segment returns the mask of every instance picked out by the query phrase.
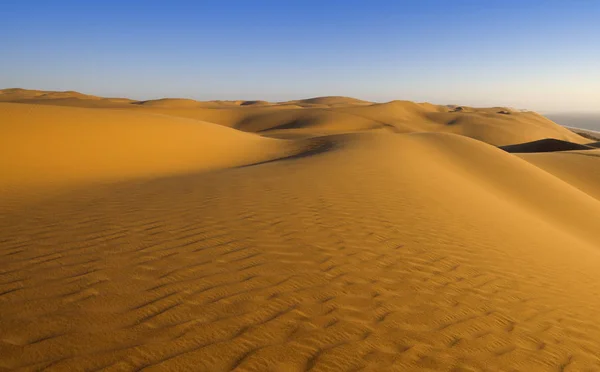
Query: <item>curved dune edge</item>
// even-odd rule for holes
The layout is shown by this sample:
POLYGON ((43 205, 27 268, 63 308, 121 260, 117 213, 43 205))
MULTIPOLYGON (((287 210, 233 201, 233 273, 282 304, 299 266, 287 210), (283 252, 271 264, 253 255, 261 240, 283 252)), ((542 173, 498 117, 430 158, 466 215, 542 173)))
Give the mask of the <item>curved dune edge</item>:
POLYGON ((50 105, 85 107, 101 109, 123 109, 155 113, 210 122, 249 132, 258 132, 269 136, 269 131, 294 130, 302 132, 336 133, 370 130, 384 130, 398 133, 417 132, 435 132, 461 134, 497 146, 504 146, 551 138, 580 144, 584 144, 590 141, 534 112, 515 110, 503 107, 479 108, 452 105, 448 106, 397 100, 385 103, 375 103, 348 97, 329 96, 274 103, 262 101, 203 101, 169 98, 145 101, 132 101, 124 99, 104 98, 84 95, 76 92, 49 92, 12 89, 0 91, 0 101, 50 105))
POLYGON ((529 112, 514 112, 508 115, 499 113, 498 109, 481 109, 470 111, 451 112, 445 107, 422 104, 406 101, 393 101, 382 104, 311 107, 296 108, 287 106, 216 108, 176 109, 146 108, 150 110, 167 115, 192 118, 216 123, 248 132, 257 132, 268 135, 268 131, 281 131, 281 130, 344 132, 385 129, 400 133, 421 132, 435 132, 460 134, 497 146, 516 144, 549 138, 583 144, 590 141, 535 113, 529 112))
POLYGON ((0 103, 0 129, 3 135, 0 139, 3 155, 0 164, 3 176, 0 182, 0 189, 13 192, 61 187, 99 181, 117 181, 135 177, 154 177, 180 173, 212 170, 260 162, 300 152, 309 144, 270 139, 205 122, 146 113, 114 110, 93 110, 68 107, 40 106, 0 103))
POLYGON ((529 153, 519 154, 518 156, 525 160, 563 180, 572 186, 577 188, 600 201, 600 150, 587 150, 585 151, 575 151, 548 153, 529 153))
POLYGON ((431 134, 415 134, 414 136, 427 141, 432 147, 429 151, 439 155, 439 164, 443 164, 457 174, 469 177, 470 181, 482 183, 482 187, 500 198, 506 198, 506 202, 514 203, 520 209, 526 209, 564 231, 572 231, 574 235, 600 244, 600 239, 595 232, 597 221, 590 216, 600 216, 600 203, 572 185, 553 175, 547 173, 526 161, 495 148, 462 136, 431 134))

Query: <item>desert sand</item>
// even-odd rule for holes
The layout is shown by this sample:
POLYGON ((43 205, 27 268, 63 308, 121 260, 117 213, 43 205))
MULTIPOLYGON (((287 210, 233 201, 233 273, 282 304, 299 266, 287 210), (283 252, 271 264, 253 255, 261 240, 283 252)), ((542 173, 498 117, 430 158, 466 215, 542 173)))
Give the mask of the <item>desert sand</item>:
POLYGON ((450 371, 600 371, 600 151, 594 143, 536 113, 501 108, 473 108, 398 101, 376 103, 343 97, 323 97, 285 102, 245 101, 198 101, 177 98, 148 101, 96 97, 73 92, 51 92, 12 89, 0 91, 0 370, 38 370, 341 371, 433 370, 450 371))

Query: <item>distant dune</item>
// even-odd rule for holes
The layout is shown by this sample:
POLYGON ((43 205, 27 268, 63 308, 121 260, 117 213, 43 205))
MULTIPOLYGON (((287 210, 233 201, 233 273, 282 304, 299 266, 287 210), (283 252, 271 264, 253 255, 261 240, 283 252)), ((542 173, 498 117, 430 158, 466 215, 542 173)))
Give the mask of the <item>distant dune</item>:
POLYGON ((94 100, 101 99, 100 97, 88 95, 73 91, 63 91, 65 92, 51 91, 29 90, 18 88, 12 88, 0 90, 0 101, 17 101, 31 99, 40 100, 38 99, 49 100, 71 98, 94 100))
POLYGON ((246 101, 200 101, 170 98, 147 101, 89 96, 73 92, 50 92, 9 89, 0 93, 0 370, 64 370, 335 371, 339 370, 558 371, 600 370, 600 329, 597 312, 600 305, 600 151, 597 144, 536 113, 501 107, 479 108, 398 101, 377 104, 346 97, 321 97, 286 102, 246 101))
POLYGON ((166 98, 162 99, 135 102, 135 104, 151 107, 174 108, 192 108, 201 106, 201 102, 190 99, 174 98, 166 98))
POLYGON ((578 128, 574 127, 565 126, 566 128, 579 135, 589 140, 596 141, 600 141, 600 131, 596 131, 585 129, 578 128))
POLYGON ((145 109, 152 112, 210 122, 249 132, 260 132, 264 135, 272 134, 277 137, 282 130, 294 130, 297 135, 305 135, 316 130, 320 133, 341 133, 362 130, 382 129, 399 133, 418 132, 439 132, 460 134, 499 146, 508 145, 550 138, 577 143, 585 143, 589 141, 533 112, 522 112, 501 107, 485 108, 475 108, 464 106, 441 106, 425 103, 421 104, 408 101, 393 101, 386 103, 375 103, 340 96, 321 97, 271 104, 265 101, 202 101, 169 98, 146 101, 137 101, 89 96, 73 92, 50 92, 9 89, 0 94, 0 101, 84 107, 145 109), (37 99, 43 95, 56 98, 37 99))
POLYGON ((372 104, 372 102, 365 101, 349 97, 337 96, 326 96, 324 97, 318 97, 306 99, 283 102, 281 103, 286 104, 292 104, 297 105, 302 107, 307 106, 309 107, 314 106, 339 106, 366 105, 372 104))
POLYGON ((270 105, 270 103, 266 101, 258 100, 256 101, 245 101, 240 103, 241 106, 261 106, 270 105))

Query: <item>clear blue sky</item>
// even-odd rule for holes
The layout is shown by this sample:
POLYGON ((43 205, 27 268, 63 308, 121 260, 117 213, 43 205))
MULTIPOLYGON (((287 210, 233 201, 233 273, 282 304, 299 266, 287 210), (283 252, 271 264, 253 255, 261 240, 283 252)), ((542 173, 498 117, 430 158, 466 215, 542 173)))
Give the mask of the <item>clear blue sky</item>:
POLYGON ((253 99, 282 100, 327 95, 343 95, 378 101, 397 99, 477 105, 505 105, 544 111, 600 111, 600 1, 589 0, 535 1, 435 1, 429 0, 399 1, 308 1, 184 1, 0 0, 0 87, 18 87, 54 90, 75 90, 92 94, 148 99, 168 96, 201 99, 253 99))

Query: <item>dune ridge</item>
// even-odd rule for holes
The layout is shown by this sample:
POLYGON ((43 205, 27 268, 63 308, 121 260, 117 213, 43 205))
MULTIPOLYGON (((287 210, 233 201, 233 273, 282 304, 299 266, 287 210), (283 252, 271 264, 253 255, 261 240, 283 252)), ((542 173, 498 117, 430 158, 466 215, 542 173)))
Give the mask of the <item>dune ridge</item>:
POLYGON ((111 99, 78 99, 73 97, 64 99, 31 100, 32 93, 19 91, 17 95, 9 94, 13 102, 43 104, 72 105, 81 107, 138 109, 166 115, 200 120, 231 127, 248 132, 259 132, 266 136, 270 130, 275 136, 279 136, 282 128, 289 131, 285 134, 304 136, 308 133, 316 131, 320 134, 339 133, 364 130, 386 130, 396 132, 436 132, 462 134, 498 146, 510 145, 550 138, 582 144, 590 141, 536 113, 500 107, 486 108, 475 108, 463 106, 446 106, 406 101, 393 101, 385 103, 374 103, 347 97, 319 97, 303 100, 245 105, 243 101, 197 101, 189 99, 163 99, 147 101, 127 101, 111 99))
POLYGON ((124 99, 82 98, 68 92, 54 98, 38 99, 43 92, 4 91, 0 102, 0 240, 0 370, 197 370, 201 371, 472 370, 600 370, 600 329, 597 312, 600 301, 600 151, 591 142, 535 113, 497 107, 484 109, 402 101, 372 103, 338 96, 283 102, 163 100, 143 102, 124 99))
POLYGON ((35 106, 6 103, 0 103, 0 129, 4 135, 0 139, 0 146, 5 154, 0 161, 3 176, 0 182, 0 190, 7 195, 11 191, 43 188, 49 186, 58 187, 89 182, 122 180, 131 177, 147 177, 244 165, 288 155, 302 150, 299 144, 257 136, 214 124, 189 119, 168 117, 163 115, 115 110, 94 110, 71 107, 35 106))

